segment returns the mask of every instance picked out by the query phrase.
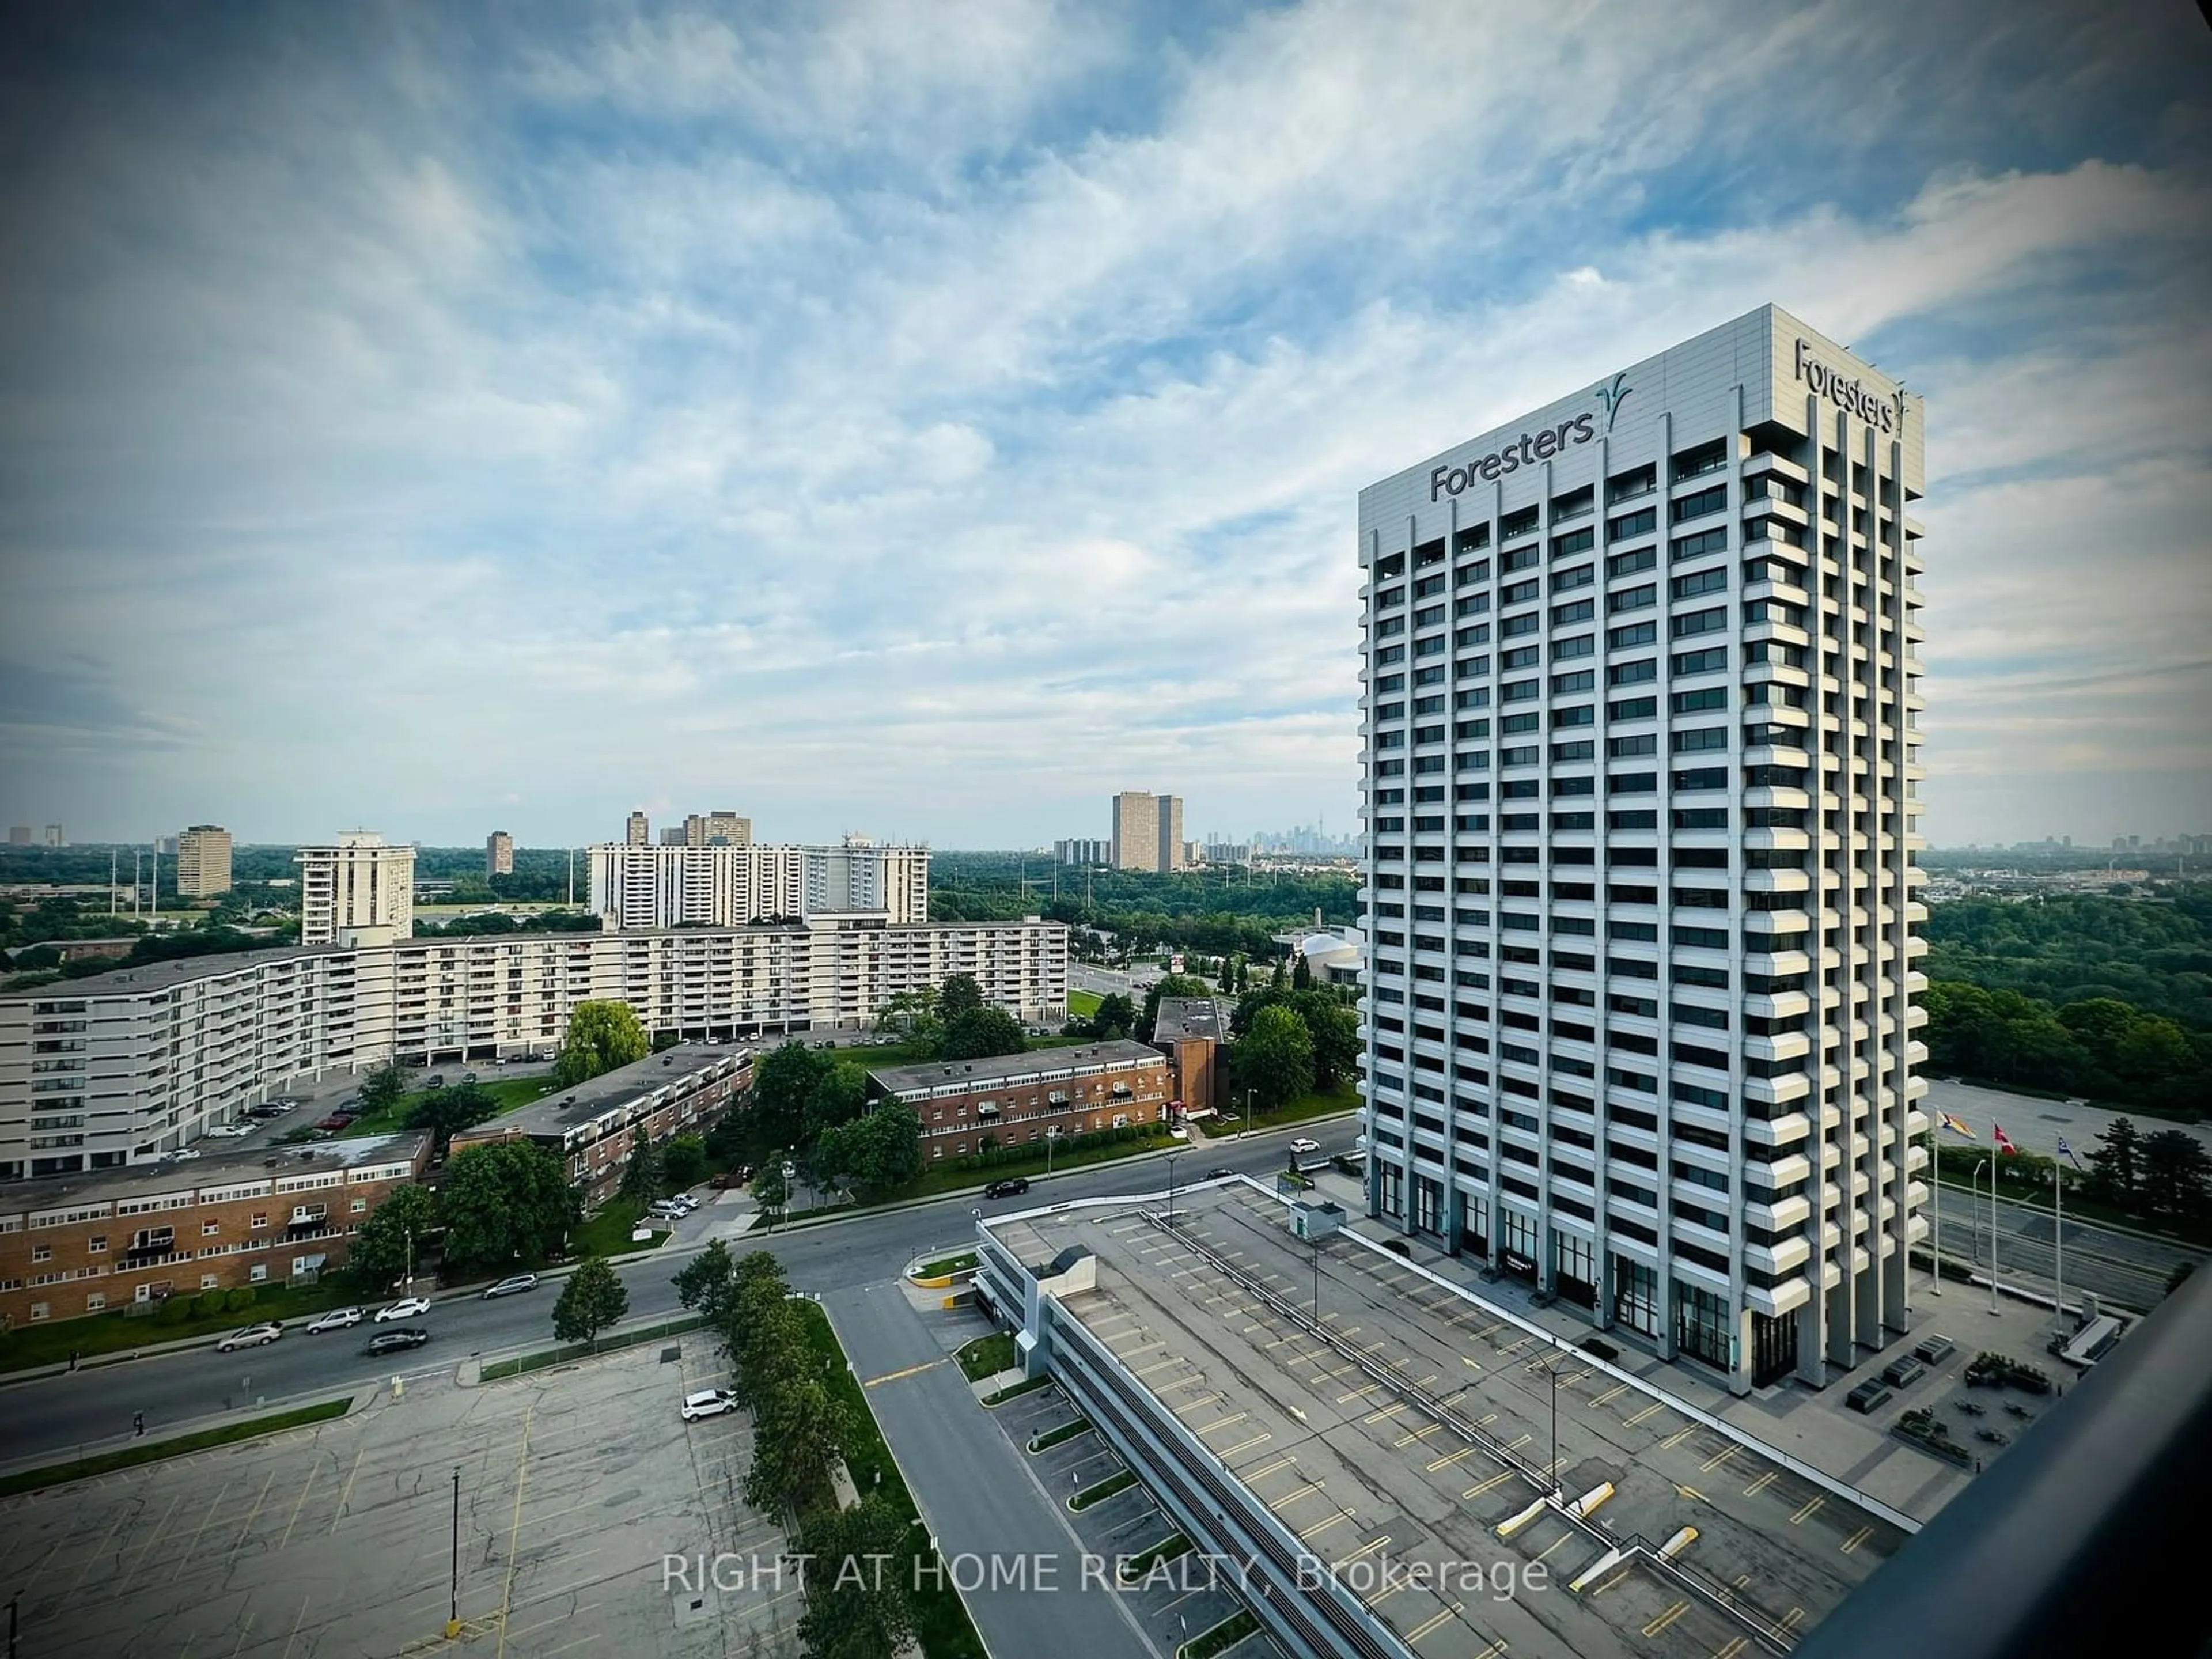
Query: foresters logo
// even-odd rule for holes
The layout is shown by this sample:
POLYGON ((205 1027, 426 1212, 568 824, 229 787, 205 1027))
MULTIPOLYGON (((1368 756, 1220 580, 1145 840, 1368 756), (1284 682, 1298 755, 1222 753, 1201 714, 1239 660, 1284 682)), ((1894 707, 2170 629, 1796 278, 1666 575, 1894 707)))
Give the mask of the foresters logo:
POLYGON ((1615 374, 1610 382, 1596 388, 1595 392, 1607 410, 1607 431, 1609 435, 1613 428, 1622 404, 1634 389, 1624 385, 1626 371, 1615 374))
POLYGON ((1857 379, 1844 380, 1839 372, 1813 359, 1810 343, 1801 337, 1795 341, 1795 374, 1816 395, 1833 402, 1844 411, 1887 433, 1902 428, 1905 410, 1905 393, 1901 391, 1889 395, 1869 389, 1857 379))

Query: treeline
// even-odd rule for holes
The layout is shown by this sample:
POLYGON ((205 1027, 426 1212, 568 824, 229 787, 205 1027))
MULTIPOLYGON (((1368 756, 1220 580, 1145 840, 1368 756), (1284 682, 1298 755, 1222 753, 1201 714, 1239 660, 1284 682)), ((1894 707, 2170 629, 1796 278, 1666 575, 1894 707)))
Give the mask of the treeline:
POLYGON ((200 927, 168 933, 144 933, 134 939, 126 952, 64 963, 52 944, 34 945, 13 952, 12 966, 20 971, 6 981, 5 989, 25 989, 156 962, 274 948, 297 940, 297 925, 278 934, 249 934, 225 927, 200 927))
POLYGON ((1020 861, 1006 854, 940 854, 933 858, 930 901, 933 921, 1004 921, 1036 914, 1073 925, 1085 925, 1111 932, 1121 946, 1271 958, 1281 953, 1273 936, 1312 921, 1317 910, 1327 925, 1352 923, 1358 918, 1354 877, 1283 874, 1235 869, 1160 873, 1059 871, 1057 896, 1053 890, 1054 866, 1041 860, 1030 863, 1025 890, 1020 861))
POLYGON ((1931 905, 1925 931, 1930 947, 1922 966, 1930 979, 1966 982, 1992 990, 2013 990, 2055 1006, 2108 998, 2197 1030, 2212 1030, 2212 883, 2165 884, 2155 900, 2127 900, 2103 895, 2051 895, 2014 902, 1972 897, 1931 905))
POLYGON ((2133 1106, 2157 1115, 2195 1122, 2212 1100, 2212 1035, 2113 997, 2087 998, 2057 1006, 2014 989, 1993 989, 1954 981, 1932 980, 1923 1000, 1930 1016, 1923 1032, 1932 1069, 2034 1091, 2055 1091, 2107 1104, 2133 1106))

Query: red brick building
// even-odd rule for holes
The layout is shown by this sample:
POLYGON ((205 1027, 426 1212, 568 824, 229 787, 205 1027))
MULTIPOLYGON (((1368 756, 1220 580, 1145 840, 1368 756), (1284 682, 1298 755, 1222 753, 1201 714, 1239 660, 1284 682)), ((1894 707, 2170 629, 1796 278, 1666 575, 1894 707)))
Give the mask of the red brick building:
POLYGON ((1037 1050, 1022 1054, 881 1068, 869 1073, 872 1093, 911 1107, 921 1120, 924 1162, 976 1152, 988 1134, 996 1146, 1042 1142, 1049 1129, 1066 1135, 1166 1120, 1174 1087, 1172 1070, 1163 1054, 1137 1042, 1123 1040, 1037 1050))
POLYGON ((1162 998, 1158 1008, 1152 1044, 1170 1060, 1177 1094, 1186 1113, 1237 1109, 1229 1099, 1228 1058, 1233 1002, 1215 997, 1162 998))

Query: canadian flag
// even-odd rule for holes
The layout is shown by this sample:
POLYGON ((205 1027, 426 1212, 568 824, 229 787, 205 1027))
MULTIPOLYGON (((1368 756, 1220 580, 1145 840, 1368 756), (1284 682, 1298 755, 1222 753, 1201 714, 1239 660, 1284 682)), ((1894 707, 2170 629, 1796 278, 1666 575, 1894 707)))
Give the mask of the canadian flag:
POLYGON ((1992 1126, 1993 1140, 2000 1152, 2005 1154, 2017 1154, 2018 1149, 2000 1126, 1993 1121, 1992 1126))

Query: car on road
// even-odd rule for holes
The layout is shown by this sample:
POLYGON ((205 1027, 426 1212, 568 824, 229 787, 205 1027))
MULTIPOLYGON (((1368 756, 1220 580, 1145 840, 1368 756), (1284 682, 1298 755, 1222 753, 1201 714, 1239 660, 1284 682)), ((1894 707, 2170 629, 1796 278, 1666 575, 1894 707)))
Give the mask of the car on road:
POLYGON ((406 1297, 379 1310, 374 1316, 375 1322, 386 1322, 396 1320, 418 1316, 430 1311, 431 1304, 428 1299, 421 1297, 406 1297))
POLYGON ((205 1131, 206 1137, 222 1139, 234 1139, 245 1137, 253 1133, 254 1126, 247 1123, 225 1123, 212 1126, 205 1131))
POLYGON ((1202 1179, 1210 1180, 1232 1176, 1237 1172, 1227 1166, 1216 1166, 1206 1171, 1202 1179))
POLYGON ((995 1199, 1023 1194, 1030 1190, 1030 1182, 1026 1178, 1014 1177, 991 1182, 983 1188, 982 1196, 987 1199, 995 1199))
POLYGON ((289 1105, 276 1102, 270 1102, 252 1105, 246 1109, 247 1116, 263 1120, 273 1119, 283 1115, 292 1109, 289 1105))
POLYGON ((249 1346, 264 1346, 280 1339, 283 1328, 279 1321, 265 1321, 245 1327, 222 1338, 216 1345, 219 1352, 229 1352, 249 1346))
POLYGON ((195 1160, 201 1157, 199 1152, 188 1148, 178 1148, 162 1154, 160 1161, 163 1163, 176 1163, 195 1160))
POLYGON ((737 1401, 733 1393, 726 1389, 711 1389, 692 1392, 685 1397, 680 1413, 682 1420, 688 1423, 725 1413, 735 1408, 737 1401))
POLYGON ((418 1348, 431 1340, 431 1333, 423 1328, 401 1328, 397 1329, 375 1334, 362 1350, 364 1355, 371 1357, 418 1348))
POLYGON ((359 1306, 350 1306, 325 1312, 306 1327, 309 1334, 349 1328, 362 1322, 365 1311, 359 1306))
POLYGON ((1303 1156, 1320 1152, 1320 1142, 1308 1137, 1299 1137, 1292 1139, 1289 1144, 1289 1149, 1291 1153, 1303 1156))
POLYGON ((532 1290, 538 1285, 538 1276, 532 1272, 507 1277, 489 1286, 482 1293, 483 1299, 492 1299, 532 1290))

